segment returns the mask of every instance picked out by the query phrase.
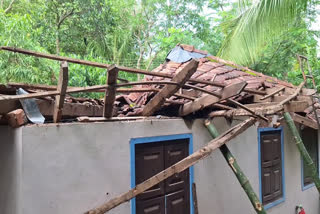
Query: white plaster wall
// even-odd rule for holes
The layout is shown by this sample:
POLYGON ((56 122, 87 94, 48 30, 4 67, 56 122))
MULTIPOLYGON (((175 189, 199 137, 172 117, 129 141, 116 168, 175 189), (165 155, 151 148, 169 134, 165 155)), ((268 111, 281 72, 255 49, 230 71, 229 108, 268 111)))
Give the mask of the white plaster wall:
POLYGON ((20 180, 19 180, 21 173, 20 163, 21 155, 21 146, 20 141, 21 133, 21 129, 13 129, 7 126, 0 126, 0 214, 15 214, 19 213, 19 200, 20 180))
MULTIPOLYGON (((21 140, 15 138, 14 142, 22 144, 22 154, 14 159, 18 160, 22 156, 20 163, 22 170, 22 175, 17 174, 21 181, 20 191, 21 202, 13 214, 31 214, 82 213, 88 209, 96 206, 130 189, 130 147, 129 143, 131 138, 193 133, 194 151, 205 145, 212 139, 201 120, 190 122, 177 119, 175 120, 161 120, 151 121, 72 124, 33 126, 28 126, 21 128, 21 140)), ((208 158, 199 162, 195 166, 195 180, 197 187, 197 194, 200 214, 215 213, 231 214, 236 213, 251 214, 255 213, 247 197, 218 149, 208 158)), ((284 131, 284 146, 286 189, 286 201, 268 210, 267 213, 274 214, 295 214, 294 209, 296 205, 301 204, 305 207, 308 214, 319 214, 319 195, 314 187, 302 192, 301 187, 301 163, 299 154, 285 126, 284 131)), ((259 194, 258 147, 257 127, 253 126, 227 144, 250 181, 257 194, 259 194)), ((220 132, 229 129, 230 125, 223 118, 213 120, 220 132)), ((109 213, 126 214, 130 213, 130 203, 125 203, 109 213)), ((4 134, 0 132, 1 139, 4 134)))

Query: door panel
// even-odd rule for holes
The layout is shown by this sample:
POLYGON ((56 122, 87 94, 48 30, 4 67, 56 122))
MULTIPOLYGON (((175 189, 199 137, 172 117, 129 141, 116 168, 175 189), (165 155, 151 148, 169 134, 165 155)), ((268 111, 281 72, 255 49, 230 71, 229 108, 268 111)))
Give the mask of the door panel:
POLYGON ((136 206, 136 213, 139 214, 165 214, 165 197, 163 196, 149 200, 137 201, 136 206))
MULTIPOLYGON (((184 158, 188 156, 188 145, 185 140, 180 140, 172 143, 166 143, 164 148, 165 154, 165 168, 167 168, 178 162, 184 158)), ((165 188, 166 194, 167 194, 185 189, 189 187, 189 171, 188 169, 178 174, 176 174, 168 178, 165 182, 165 188)))
MULTIPOLYGON (((164 169, 163 150, 163 144, 153 143, 155 144, 140 144, 136 145, 136 158, 135 163, 136 169, 135 167, 136 175, 136 184, 141 183, 153 176, 164 169)), ((142 199, 147 199, 159 196, 164 194, 164 182, 159 183, 161 184, 156 185, 138 196, 137 195, 137 200, 142 199)))
POLYGON ((167 214, 186 214, 190 213, 190 207, 189 199, 186 195, 184 190, 171 194, 167 195, 166 198, 167 214))

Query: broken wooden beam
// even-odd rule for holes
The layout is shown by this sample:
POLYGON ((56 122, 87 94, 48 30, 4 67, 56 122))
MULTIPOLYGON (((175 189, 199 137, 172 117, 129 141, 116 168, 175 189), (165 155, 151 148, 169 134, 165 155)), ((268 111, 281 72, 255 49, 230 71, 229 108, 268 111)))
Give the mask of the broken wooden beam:
MULTIPOLYGON (((255 192, 248 179, 240 167, 237 161, 231 152, 225 144, 220 147, 220 150, 225 159, 233 172, 237 178, 241 186, 247 195, 251 203, 257 214, 266 214, 266 212, 256 193, 255 192)), ((218 138, 219 134, 217 130, 210 120, 205 120, 204 124, 213 138, 218 138)))
POLYGON ((66 92, 68 84, 68 64, 66 61, 62 61, 60 67, 59 79, 58 83, 57 90, 59 93, 59 95, 56 95, 55 102, 54 110, 53 115, 53 119, 54 123, 59 123, 62 117, 62 111, 64 103, 66 92))
POLYGON ((104 104, 103 116, 107 118, 109 118, 113 116, 113 106, 115 99, 116 94, 116 90, 115 86, 117 82, 118 72, 118 68, 117 70, 116 66, 111 66, 113 67, 108 68, 107 75, 107 84, 108 86, 105 93, 104 104))
POLYGON ((12 111, 5 115, 5 118, 10 126, 14 128, 17 128, 24 125, 28 122, 28 120, 23 109, 17 109, 13 111, 12 111))
POLYGON ((307 150, 304 145, 299 133, 290 115, 290 113, 286 112, 284 113, 284 117, 291 132, 293 136, 293 138, 298 149, 305 162, 308 169, 311 173, 311 176, 314 183, 319 193, 320 193, 320 181, 318 172, 317 168, 307 150))
POLYGON ((184 68, 173 77, 172 81, 176 82, 180 85, 167 85, 162 88, 147 104, 144 108, 142 114, 144 116, 150 116, 162 106, 166 100, 166 98, 168 98, 178 91, 186 82, 196 71, 198 67, 199 61, 192 59, 184 68))
POLYGON ((221 146, 237 136, 243 132, 248 128, 254 124, 255 120, 254 118, 250 118, 239 124, 233 127, 221 135, 217 138, 211 141, 205 146, 199 150, 166 169, 162 171, 143 182, 139 184, 134 188, 112 199, 98 207, 84 213, 87 214, 103 214, 125 202, 130 200, 135 197, 154 186, 173 175, 181 172, 187 169, 201 160, 209 156, 210 154, 221 146))
POLYGON ((260 100, 264 100, 275 95, 276 94, 277 94, 282 91, 285 90, 286 87, 282 86, 284 87, 282 87, 267 95, 261 98, 260 99, 260 100))
POLYGON ((293 120, 294 121, 303 125, 317 130, 318 128, 318 124, 314 121, 306 117, 304 117, 298 114, 294 113, 290 113, 291 116, 293 120))
POLYGON ((246 82, 239 82, 241 83, 236 83, 228 86, 222 89, 221 88, 220 95, 221 93, 221 98, 213 96, 207 95, 205 95, 201 97, 196 99, 195 101, 189 102, 185 104, 180 108, 179 113, 180 116, 185 116, 191 113, 195 112, 204 108, 212 105, 226 99, 230 98, 239 94, 244 89, 247 84, 246 82))

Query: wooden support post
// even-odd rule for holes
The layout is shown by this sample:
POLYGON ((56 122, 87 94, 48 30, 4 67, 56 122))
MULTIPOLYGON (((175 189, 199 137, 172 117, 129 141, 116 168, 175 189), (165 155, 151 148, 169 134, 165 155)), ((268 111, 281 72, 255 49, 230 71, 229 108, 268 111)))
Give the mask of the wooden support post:
POLYGON ((177 163, 162 171, 145 181, 139 184, 134 188, 124 193, 119 196, 114 198, 98 207, 89 211, 85 212, 85 214, 103 214, 125 202, 130 200, 140 194, 154 186, 173 175, 181 172, 187 169, 202 159, 208 157, 211 153, 224 144, 240 134, 246 130, 246 129, 254 124, 255 120, 254 118, 251 118, 235 126, 224 133, 217 138, 211 141, 205 146, 177 163))
POLYGON ((319 193, 320 193, 320 181, 317 169, 313 161, 305 147, 297 129, 290 115, 290 113, 286 112, 284 113, 284 117, 293 136, 296 143, 295 143, 302 157, 306 164, 306 165, 312 174, 311 176, 319 193))
POLYGON ((193 59, 182 69, 182 70, 173 77, 172 81, 175 82, 179 83, 179 85, 167 85, 162 88, 160 92, 155 95, 147 104, 143 110, 142 115, 145 116, 150 116, 156 111, 164 104, 165 100, 176 93, 186 82, 196 71, 198 66, 199 62, 193 59))
MULTIPOLYGON (((257 195, 254 191, 248 179, 244 173, 241 169, 235 158, 226 145, 221 145, 220 150, 231 169, 236 176, 239 182, 246 193, 257 214, 266 214, 266 212, 257 195)), ((209 121, 211 120, 205 120, 205 125, 213 138, 216 138, 220 135, 214 125, 209 121)))
POLYGON ((53 119, 54 123, 58 123, 61 120, 62 116, 62 111, 67 88, 68 84, 68 64, 66 61, 62 61, 60 67, 59 80, 57 88, 57 90, 59 93, 59 95, 56 95, 54 108, 53 119))
POLYGON ((247 84, 246 82, 239 82, 241 83, 237 83, 227 86, 221 90, 221 98, 209 95, 205 95, 201 97, 196 99, 195 101, 189 102, 185 104, 180 108, 179 112, 180 116, 185 116, 191 113, 199 110, 212 105, 221 101, 229 98, 239 94, 244 89, 247 84))
POLYGON ((105 118, 109 118, 113 116, 113 105, 115 100, 116 92, 116 88, 115 86, 117 82, 118 72, 118 68, 115 66, 111 66, 111 67, 107 69, 107 83, 108 87, 107 87, 105 96, 104 101, 104 106, 103 115, 105 118))

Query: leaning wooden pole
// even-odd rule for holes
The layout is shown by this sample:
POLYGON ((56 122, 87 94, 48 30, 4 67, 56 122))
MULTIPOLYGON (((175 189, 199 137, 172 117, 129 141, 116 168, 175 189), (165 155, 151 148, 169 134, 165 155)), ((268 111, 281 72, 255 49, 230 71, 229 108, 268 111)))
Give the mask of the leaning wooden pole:
MULTIPOLYGON (((228 164, 237 178, 242 187, 246 193, 257 214, 266 214, 266 212, 257 195, 254 191, 248 179, 241 169, 237 162, 235 158, 226 145, 225 144, 220 147, 220 150, 228 164)), ((219 134, 217 130, 210 120, 205 120, 205 125, 213 138, 218 138, 219 134)))
POLYGON ((88 211, 84 214, 102 214, 107 212, 125 202, 128 201, 161 182, 166 179, 175 174, 177 174, 187 169, 195 164, 199 161, 209 156, 212 152, 243 132, 248 128, 254 124, 255 120, 254 118, 251 118, 235 126, 224 133, 217 138, 211 141, 205 146, 200 149, 189 156, 183 159, 177 163, 162 171, 145 181, 139 184, 134 188, 124 193, 119 196, 114 198, 98 207, 88 211))
POLYGON ((305 147, 297 129, 291 116, 290 113, 286 112, 285 111, 284 116, 285 120, 288 125, 290 130, 293 135, 296 142, 297 147, 307 166, 310 171, 311 171, 312 175, 311 175, 317 189, 320 194, 320 181, 316 167, 313 161, 305 147))

